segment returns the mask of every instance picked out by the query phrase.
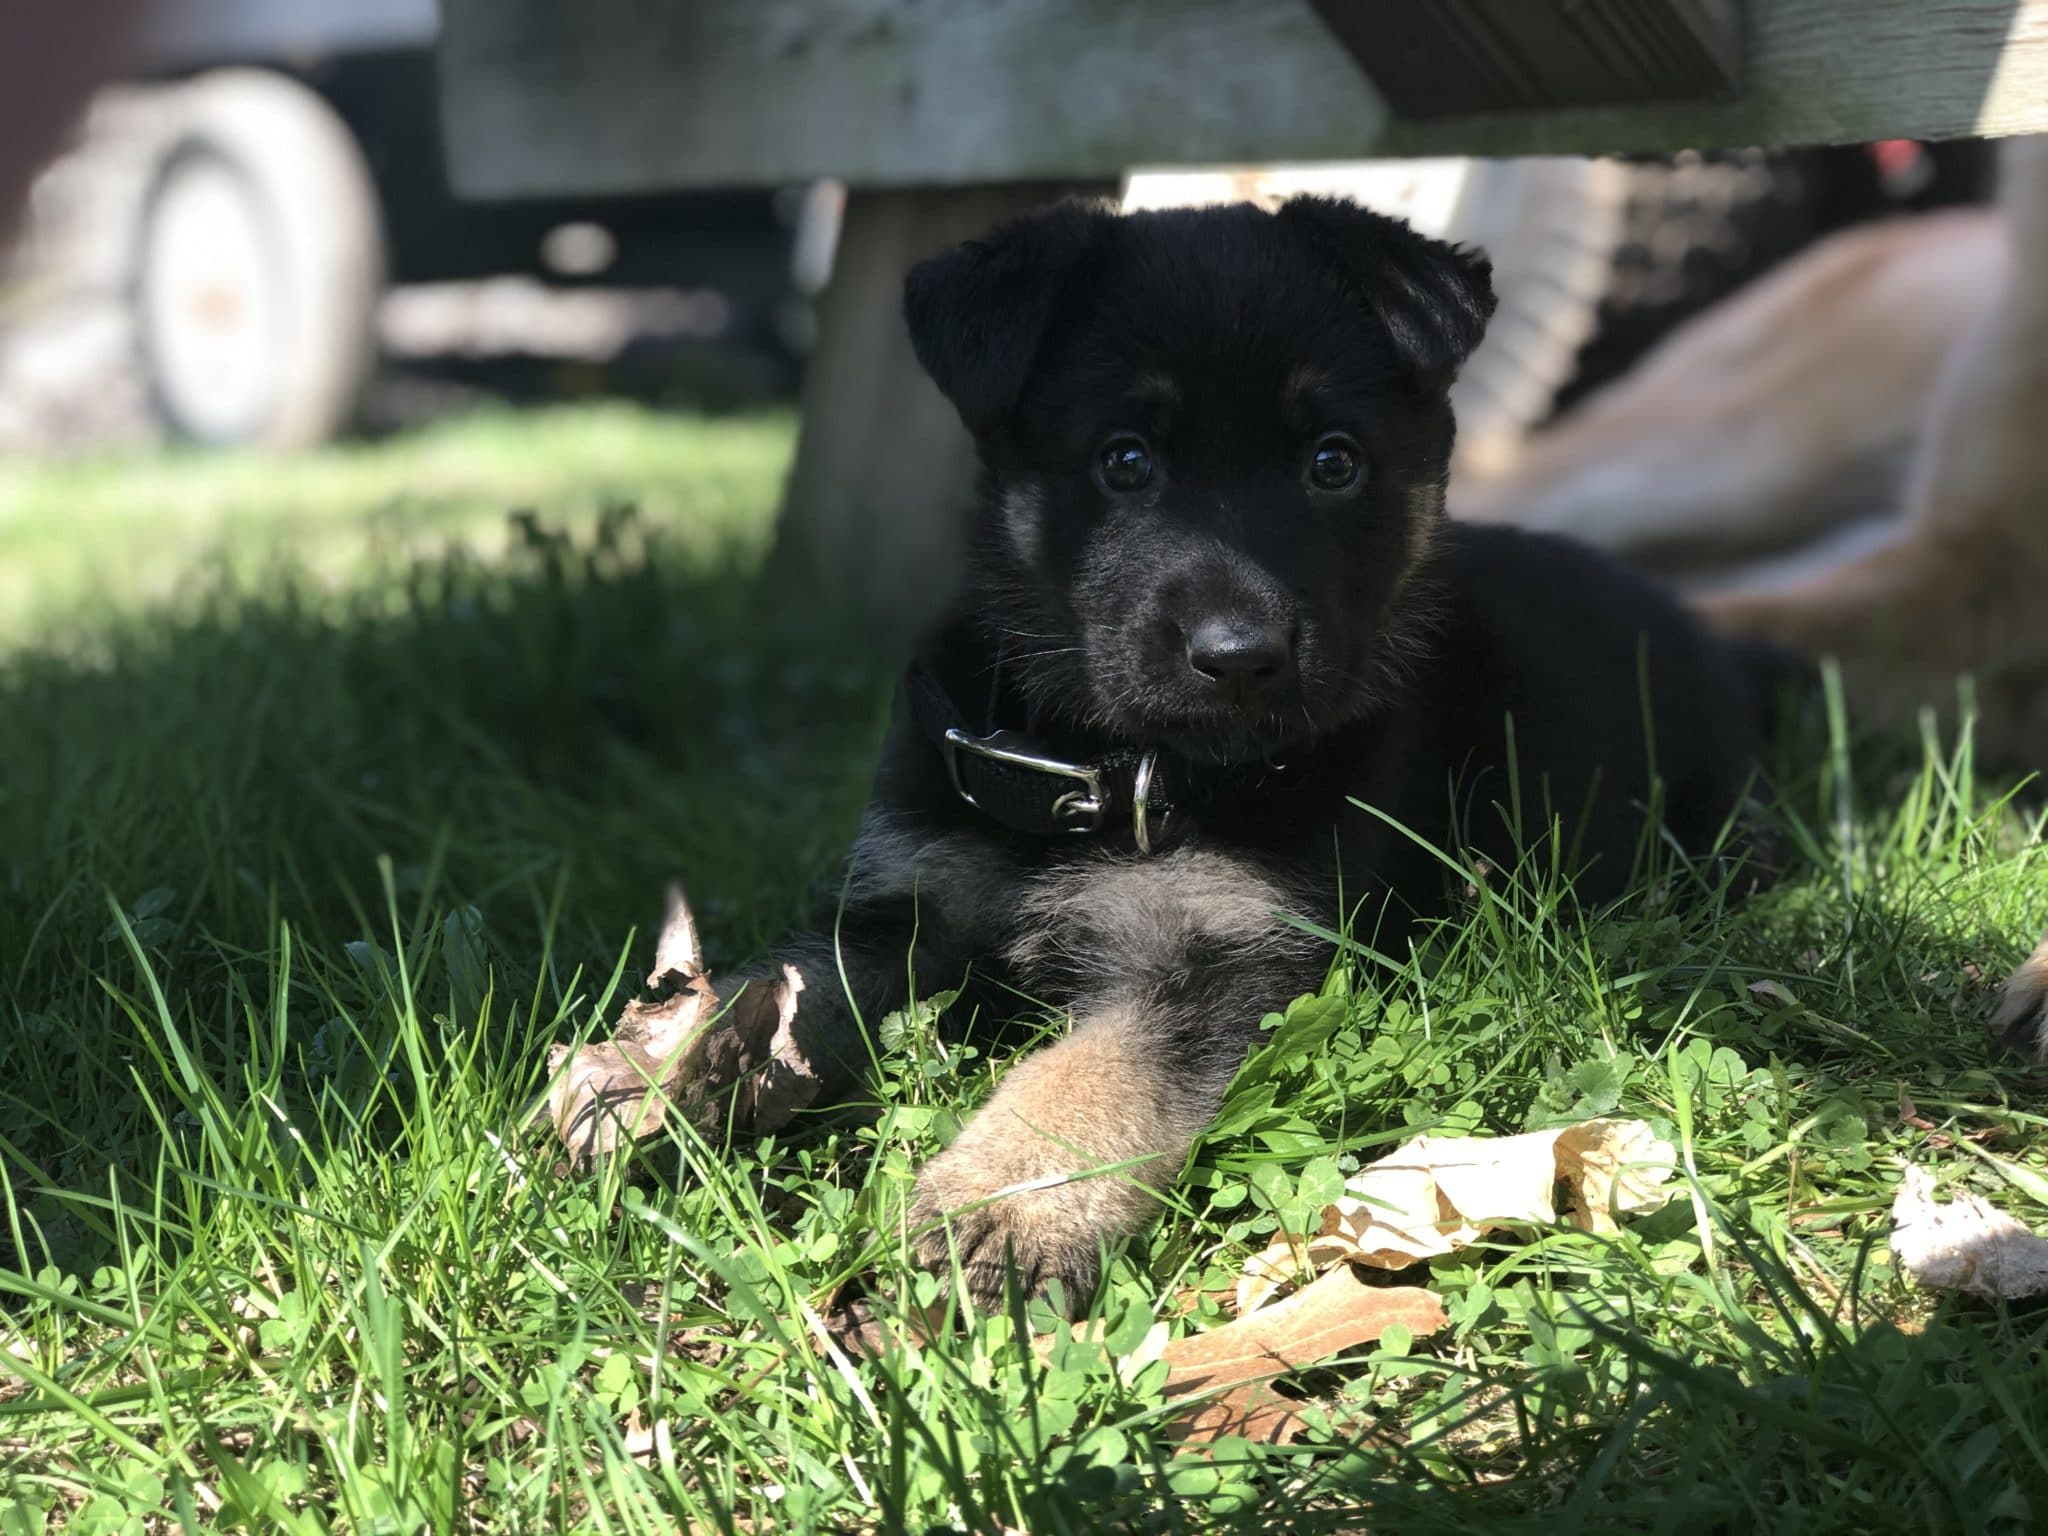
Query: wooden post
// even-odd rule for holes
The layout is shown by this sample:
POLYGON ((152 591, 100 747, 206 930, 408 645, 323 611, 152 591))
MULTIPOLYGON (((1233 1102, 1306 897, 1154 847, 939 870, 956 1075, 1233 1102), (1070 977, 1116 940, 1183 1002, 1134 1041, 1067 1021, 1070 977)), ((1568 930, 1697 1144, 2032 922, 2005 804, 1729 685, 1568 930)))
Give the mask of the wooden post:
POLYGON ((1011 216, 1073 192, 1072 186, 1025 183, 952 189, 856 190, 848 196, 831 280, 821 304, 819 338, 802 386, 802 432, 783 504, 770 586, 777 607, 813 612, 822 607, 863 626, 878 644, 899 649, 941 611, 956 589, 970 523, 974 470, 974 447, 956 415, 916 362, 901 315, 902 278, 912 264, 1011 216))

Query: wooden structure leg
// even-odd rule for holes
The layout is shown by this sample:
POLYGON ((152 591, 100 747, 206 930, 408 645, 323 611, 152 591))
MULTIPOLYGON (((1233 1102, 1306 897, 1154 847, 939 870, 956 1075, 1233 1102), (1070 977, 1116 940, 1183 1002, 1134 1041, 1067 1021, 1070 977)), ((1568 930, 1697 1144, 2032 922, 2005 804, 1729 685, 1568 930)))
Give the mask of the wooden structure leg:
POLYGON ((957 583, 968 530, 974 475, 974 447, 957 417, 917 364, 901 316, 901 285, 910 265, 1007 217, 1076 190, 1070 186, 1025 183, 966 188, 854 191, 847 200, 832 277, 821 304, 819 338, 802 386, 802 432, 782 508, 771 586, 778 604, 824 605, 868 629, 879 643, 899 648, 940 611, 957 583))

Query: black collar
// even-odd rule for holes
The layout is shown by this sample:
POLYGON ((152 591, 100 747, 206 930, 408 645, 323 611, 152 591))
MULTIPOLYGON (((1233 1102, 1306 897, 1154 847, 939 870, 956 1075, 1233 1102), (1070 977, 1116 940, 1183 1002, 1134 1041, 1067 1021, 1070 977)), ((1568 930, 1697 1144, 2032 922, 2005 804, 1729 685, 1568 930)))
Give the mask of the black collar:
POLYGON ((978 731, 931 659, 922 656, 905 672, 904 687, 912 717, 943 759, 953 788, 965 803, 1013 832, 1042 837, 1099 835, 1116 842, 1127 836, 1140 854, 1163 847, 1184 819, 1205 804, 1260 792, 1287 770, 1271 760, 1238 765, 1199 764, 1167 749, 1104 744, 1099 751, 1058 751, 1028 730, 998 726, 1007 712, 999 672, 992 680, 978 731))

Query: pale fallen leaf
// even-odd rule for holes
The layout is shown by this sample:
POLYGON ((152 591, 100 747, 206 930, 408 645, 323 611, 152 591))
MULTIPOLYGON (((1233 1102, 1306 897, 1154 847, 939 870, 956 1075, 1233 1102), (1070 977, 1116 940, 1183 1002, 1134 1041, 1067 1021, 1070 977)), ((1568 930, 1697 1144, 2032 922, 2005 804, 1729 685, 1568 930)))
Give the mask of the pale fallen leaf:
POLYGON ((575 1164, 587 1166, 624 1143, 656 1135, 673 1109, 706 1135, 719 1131, 730 1095, 736 1122, 755 1133, 776 1130, 816 1098, 821 1081, 799 1046, 793 1027, 804 982, 795 968, 784 964, 778 980, 748 985, 724 1012, 703 963, 694 921, 679 887, 673 886, 647 987, 655 996, 626 1003, 612 1040, 577 1047, 555 1046, 549 1052, 550 1085, 543 1108, 575 1164))
POLYGON ((1936 1204, 1934 1179, 1926 1171, 1908 1165, 1892 1207, 1891 1250, 1905 1272, 1921 1286, 2013 1299, 2048 1293, 2048 1241, 1968 1190, 1956 1189, 1949 1204, 1936 1204))
POLYGON ((1748 990, 1753 995, 1767 1000, 1780 1007, 1798 1007, 1798 999, 1788 988, 1773 980, 1764 979, 1748 983, 1748 990))
POLYGON ((1643 1120, 1602 1117, 1566 1129, 1558 1138, 1555 1150, 1559 1177, 1572 1192, 1565 1216, 1578 1229, 1604 1234, 1619 1231, 1617 1217, 1659 1209, 1667 1202, 1666 1185, 1676 1166, 1676 1148, 1658 1137, 1643 1120))
POLYGON ((1662 1205, 1676 1152, 1642 1121, 1602 1117, 1578 1125, 1501 1138, 1415 1138, 1346 1181, 1345 1194, 1323 1210, 1319 1231, 1311 1237, 1282 1233, 1248 1261, 1235 1293, 1239 1313, 1250 1313, 1295 1280, 1345 1262, 1396 1270, 1455 1251, 1496 1227, 1552 1225, 1559 1218, 1553 1197, 1560 1182, 1569 1190, 1566 1217, 1583 1231, 1617 1231, 1617 1217, 1662 1205))
POLYGON ((1273 1378, 1283 1372, 1317 1364, 1379 1337, 1397 1323, 1417 1337, 1438 1331, 1448 1321, 1440 1297, 1424 1288, 1376 1286, 1366 1283, 1350 1265, 1340 1265, 1289 1298, 1212 1330, 1173 1341, 1162 1350, 1169 1372, 1164 1390, 1168 1400, 1207 1394, 1169 1425, 1169 1432, 1184 1440, 1207 1441, 1229 1434, 1276 1444, 1291 1440, 1301 1427, 1301 1403, 1272 1391, 1273 1378))

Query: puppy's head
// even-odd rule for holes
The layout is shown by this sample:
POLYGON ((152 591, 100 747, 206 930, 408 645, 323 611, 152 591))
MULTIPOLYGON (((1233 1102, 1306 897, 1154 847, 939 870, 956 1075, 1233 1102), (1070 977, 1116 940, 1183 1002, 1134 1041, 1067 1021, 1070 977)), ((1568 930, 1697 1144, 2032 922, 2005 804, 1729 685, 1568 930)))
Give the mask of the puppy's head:
POLYGON ((977 438, 987 482, 972 587, 979 612, 1043 707, 1115 735, 1223 758, 1249 758, 1346 723, 1370 705, 1398 651, 1408 614, 1402 598, 1439 522, 1453 427, 1446 393, 1493 307, 1485 261, 1414 233, 1399 221, 1334 200, 1297 198, 1273 214, 1248 206, 1124 215, 1071 203, 1022 218, 915 268, 906 284, 905 315, 920 360, 977 438))

